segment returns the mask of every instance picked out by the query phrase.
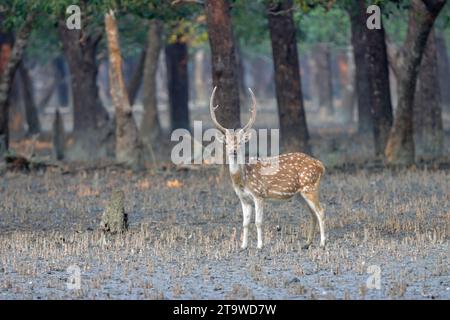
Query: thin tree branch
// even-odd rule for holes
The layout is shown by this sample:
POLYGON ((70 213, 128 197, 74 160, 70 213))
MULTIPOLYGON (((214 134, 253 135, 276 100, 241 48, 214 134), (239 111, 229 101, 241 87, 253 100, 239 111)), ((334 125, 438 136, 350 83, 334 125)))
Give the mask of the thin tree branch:
POLYGON ((267 13, 274 16, 283 15, 290 13, 290 12, 295 10, 295 5, 291 5, 293 6, 289 8, 284 10, 278 10, 275 8, 279 5, 276 3, 269 7, 268 8, 267 13))
POLYGON ((204 1, 198 0, 174 0, 173 2, 172 0, 171 6, 179 5, 184 4, 195 4, 204 5, 204 1))

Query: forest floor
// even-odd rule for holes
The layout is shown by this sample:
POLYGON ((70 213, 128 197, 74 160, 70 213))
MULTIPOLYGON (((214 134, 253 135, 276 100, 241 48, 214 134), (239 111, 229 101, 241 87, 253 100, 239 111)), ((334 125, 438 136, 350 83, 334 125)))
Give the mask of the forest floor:
MULTIPOLYGON (((355 134, 355 128, 342 129, 342 125, 333 122, 319 129, 312 120, 311 141, 314 155, 323 161, 327 169, 322 185, 321 201, 326 210, 326 222, 329 240, 325 249, 318 248, 319 234, 309 250, 303 250, 310 214, 300 201, 268 203, 265 209, 264 248, 260 251, 256 249, 256 228, 251 224, 249 249, 241 251, 242 215, 239 201, 232 188, 228 173, 218 166, 206 165, 180 171, 170 165, 162 165, 145 173, 136 174, 114 166, 87 166, 61 163, 56 167, 28 172, 4 171, 0 181, 0 299, 193 299, 197 298, 220 299, 450 299, 450 192, 450 117, 445 122, 444 156, 440 165, 420 165, 412 169, 389 170, 373 159, 371 140, 355 134), (130 223, 129 231, 104 242, 98 229, 102 213, 115 189, 123 190, 126 196, 125 207, 130 223), (80 271, 80 289, 70 289, 67 285, 77 267, 80 271)), ((48 159, 52 153, 49 138, 34 141, 24 140, 11 143, 17 153, 27 156, 34 153, 48 159)), ((270 127, 272 117, 269 112, 260 114, 259 127, 270 127)), ((207 113, 198 112, 194 119, 208 120, 207 113)))
POLYGON ((323 180, 321 200, 326 209, 326 222, 330 239, 325 249, 318 248, 318 233, 311 249, 302 250, 309 221, 309 213, 299 200, 267 204, 264 230, 265 246, 262 251, 256 250, 256 229, 251 225, 249 249, 240 250, 242 216, 239 201, 233 191, 228 175, 215 166, 204 166, 195 170, 177 171, 173 169, 161 170, 138 175, 124 170, 111 168, 64 173, 57 170, 30 173, 6 172, 0 181, 0 299, 190 299, 194 298, 221 299, 450 299, 450 249, 449 238, 450 216, 450 172, 442 170, 356 170, 352 172, 328 171, 323 180), (126 211, 129 215, 130 227, 128 232, 103 242, 98 228, 102 212, 115 188, 126 193, 126 211), (80 289, 69 289, 67 284, 74 268, 81 268, 80 289), (374 288, 379 270, 380 287, 374 288))

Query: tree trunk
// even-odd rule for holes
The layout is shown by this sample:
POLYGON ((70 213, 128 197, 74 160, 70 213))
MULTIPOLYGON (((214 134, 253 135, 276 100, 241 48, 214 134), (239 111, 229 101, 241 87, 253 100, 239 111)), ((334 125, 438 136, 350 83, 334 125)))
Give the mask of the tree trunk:
POLYGON ((17 70, 13 79, 11 91, 8 98, 9 112, 8 128, 9 132, 9 139, 19 138, 25 137, 27 133, 25 129, 26 129, 26 120, 24 102, 23 95, 24 97, 24 89, 22 84, 17 70))
POLYGON ((69 104, 69 99, 68 101, 69 95, 66 74, 67 74, 63 56, 58 56, 54 61, 54 65, 56 73, 58 80, 57 91, 57 95, 60 108, 61 107, 67 107, 69 104))
POLYGON ((52 128, 52 135, 53 151, 53 155, 56 160, 61 160, 65 157, 64 156, 65 134, 63 121, 58 108, 56 110, 52 128))
POLYGON ((97 83, 97 76, 98 68, 95 55, 98 42, 100 41, 102 34, 99 30, 94 31, 90 34, 86 34, 87 30, 70 30, 66 28, 65 21, 60 21, 59 26, 59 30, 60 38, 63 44, 63 49, 70 71, 73 107, 73 134, 75 139, 75 143, 67 153, 68 158, 79 160, 86 160, 94 158, 101 158, 108 155, 108 143, 107 139, 111 137, 108 125, 109 116, 107 112, 103 107, 99 98, 97 83))
POLYGON ((290 9, 293 5, 291 0, 286 0, 281 2, 269 2, 267 6, 269 27, 274 65, 276 93, 280 125, 281 147, 284 152, 299 151, 310 153, 309 137, 303 103, 298 55, 296 37, 296 28, 293 19, 292 11, 290 9))
POLYGON ((20 79, 22 83, 24 103, 26 122, 27 120, 28 129, 27 134, 36 134, 40 132, 40 124, 37 107, 35 103, 34 96, 33 84, 27 69, 25 67, 23 61, 19 64, 18 68, 20 79))
POLYGON ((371 134, 373 131, 372 106, 370 91, 370 85, 368 80, 370 77, 370 73, 366 62, 367 40, 367 32, 372 31, 367 29, 366 24, 366 6, 365 1, 358 1, 358 5, 353 6, 348 10, 351 24, 351 41, 353 48, 355 67, 356 96, 358 108, 358 132, 363 135, 371 134))
POLYGON ((338 66, 341 80, 340 82, 342 86, 342 93, 341 114, 341 118, 345 124, 350 124, 353 120, 353 115, 355 100, 355 90, 354 86, 355 78, 355 69, 352 49, 350 45, 345 52, 338 56, 338 66))
POLYGON ((371 99, 372 105, 373 127, 375 154, 377 156, 384 156, 384 151, 393 120, 391 100, 390 90, 389 69, 385 37, 385 32, 382 25, 380 29, 369 30, 367 33, 367 64, 370 76, 369 81, 371 99))
POLYGON ((416 158, 422 160, 432 160, 437 158, 442 155, 443 141, 443 128, 441 107, 440 100, 440 94, 436 48, 434 32, 432 31, 429 35, 420 66, 414 99, 414 139, 416 150, 416 158))
POLYGON ((302 84, 302 89, 303 97, 304 101, 308 101, 312 99, 312 94, 311 89, 312 83, 311 78, 312 74, 311 67, 309 63, 310 57, 309 59, 310 54, 305 52, 305 54, 299 58, 300 68, 300 76, 302 80, 301 82, 302 84))
POLYGON ((158 118, 157 97, 157 72, 160 53, 162 46, 162 32, 163 27, 161 21, 155 20, 151 20, 149 24, 149 29, 147 37, 147 44, 143 75, 143 84, 144 88, 143 93, 143 99, 144 113, 141 122, 140 131, 142 140, 147 148, 152 148, 153 145, 161 135, 161 126, 158 118))
POLYGON ((314 84, 317 89, 318 100, 318 104, 320 113, 326 116, 330 116, 333 115, 333 104, 332 83, 330 53, 329 45, 326 43, 320 43, 315 46, 314 51, 314 57, 315 75, 314 84))
MULTIPOLYGON (((0 28, 0 75, 2 75, 4 71, 9 60, 9 59, 14 41, 14 38, 11 32, 3 32, 0 28)), ((1 21, 2 16, 0 14, 0 23, 1 21)))
POLYGON ((215 98, 215 105, 221 106, 216 110, 217 119, 221 125, 227 128, 240 128, 240 122, 239 84, 238 80, 237 63, 230 13, 230 7, 227 0, 205 0, 205 8, 209 41, 211 50, 213 86, 218 86, 215 98))
POLYGON ((414 96, 419 68, 426 45, 428 36, 433 26, 435 20, 446 1, 444 0, 413 0, 411 4, 408 26, 408 30, 404 46, 404 56, 398 79, 398 103, 393 126, 390 132, 385 152, 386 157, 389 164, 398 165, 408 165, 414 163, 415 159, 415 153, 413 135, 413 110, 414 96))
POLYGON ((316 85, 317 73, 318 72, 316 63, 314 57, 314 53, 312 52, 304 59, 307 59, 307 63, 309 67, 310 72, 309 81, 309 85, 310 99, 313 106, 319 110, 319 89, 316 85))
POLYGON ((249 72, 251 76, 252 81, 251 82, 252 86, 255 90, 252 91, 257 92, 261 95, 257 97, 260 99, 271 99, 275 95, 274 74, 273 60, 267 58, 262 55, 257 55, 252 57, 249 61, 249 72))
POLYGON ((140 88, 143 76, 144 71, 144 67, 146 55, 146 49, 143 49, 139 57, 138 63, 136 65, 133 71, 132 76, 129 82, 127 89, 128 94, 130 102, 130 105, 133 105, 134 103, 140 88))
POLYGON ((235 40, 236 56, 237 73, 238 77, 238 83, 240 100, 240 104, 242 104, 246 101, 247 97, 246 94, 248 91, 245 84, 245 72, 244 65, 243 54, 238 41, 235 40))
POLYGON ((3 157, 9 147, 9 136, 8 123, 9 103, 8 99, 11 91, 13 78, 16 70, 22 58, 22 55, 32 30, 33 15, 29 15, 16 36, 15 42, 6 64, 2 71, 0 82, 0 157, 3 157))
POLYGON ((440 86, 441 96, 442 109, 446 109, 450 114, 450 63, 449 56, 447 48, 444 37, 443 33, 436 33, 436 45, 438 68, 439 82, 440 86))
POLYGON ((204 78, 205 76, 205 65, 204 67, 205 59, 205 51, 202 49, 200 49, 195 52, 194 59, 194 74, 195 96, 197 105, 203 105, 207 104, 207 98, 205 88, 206 87, 204 78))
POLYGON ((143 148, 133 116, 132 109, 128 99, 128 96, 124 82, 122 68, 122 62, 117 25, 114 14, 111 12, 105 15, 105 28, 107 37, 109 57, 109 62, 110 92, 115 109, 116 119, 116 160, 120 163, 128 166, 136 170, 142 169, 144 165, 143 148))
POLYGON ((189 99, 188 72, 188 54, 187 45, 181 38, 181 36, 177 36, 176 42, 166 45, 165 51, 166 57, 167 77, 169 97, 171 127, 173 131, 178 128, 190 129, 189 120, 189 114, 188 103, 189 99))

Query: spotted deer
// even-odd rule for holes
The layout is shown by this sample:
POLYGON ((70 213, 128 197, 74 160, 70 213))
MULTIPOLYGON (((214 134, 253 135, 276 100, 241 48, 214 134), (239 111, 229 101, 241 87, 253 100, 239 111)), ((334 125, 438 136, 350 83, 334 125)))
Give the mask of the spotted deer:
POLYGON ((317 223, 318 221, 320 232, 320 246, 324 247, 326 242, 324 210, 319 203, 319 197, 320 181, 325 169, 321 162, 303 153, 288 153, 273 157, 257 159, 248 163, 244 163, 238 159, 245 159, 245 149, 241 147, 250 139, 250 130, 256 119, 256 99, 251 89, 249 88, 253 103, 251 109, 251 118, 243 128, 235 130, 225 128, 216 120, 215 111, 220 105, 213 107, 214 97, 217 87, 214 87, 210 100, 210 114, 213 122, 222 135, 218 135, 219 141, 224 142, 226 147, 226 155, 228 159, 229 169, 233 187, 241 202, 243 213, 243 229, 242 250, 248 247, 248 229, 250 222, 253 203, 255 207, 255 223, 257 230, 257 248, 261 249, 263 245, 263 208, 265 200, 288 200, 299 194, 305 201, 311 214, 310 224, 306 244, 302 248, 307 249, 312 243, 317 223))

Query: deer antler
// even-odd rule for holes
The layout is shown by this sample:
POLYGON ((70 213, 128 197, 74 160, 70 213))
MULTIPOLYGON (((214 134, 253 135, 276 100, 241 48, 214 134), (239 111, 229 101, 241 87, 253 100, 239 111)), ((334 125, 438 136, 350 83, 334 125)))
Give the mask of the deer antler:
MULTIPOLYGON (((210 113, 212 120, 218 129, 225 133, 226 129, 217 121, 215 114, 215 110, 220 106, 218 105, 214 107, 214 98, 217 87, 218 86, 215 86, 211 95, 210 100, 210 113)), ((246 131, 252 127, 256 119, 256 100, 255 96, 253 92, 249 87, 248 89, 251 95, 253 103, 251 109, 251 115, 250 119, 246 125, 240 130, 244 132, 246 131)))
POLYGON ((220 125, 216 118, 215 114, 215 110, 220 106, 218 104, 215 108, 213 102, 214 101, 214 97, 217 87, 218 86, 215 86, 211 95, 210 100, 210 114, 213 122, 219 130, 225 133, 226 130, 227 129, 220 125))

